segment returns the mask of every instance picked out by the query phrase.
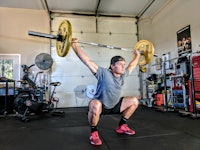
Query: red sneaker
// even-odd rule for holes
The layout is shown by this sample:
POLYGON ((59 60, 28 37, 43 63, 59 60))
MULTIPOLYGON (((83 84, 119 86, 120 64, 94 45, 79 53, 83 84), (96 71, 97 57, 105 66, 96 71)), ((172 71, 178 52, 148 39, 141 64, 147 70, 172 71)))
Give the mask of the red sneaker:
POLYGON ((98 131, 95 131, 91 133, 90 136, 90 143, 93 145, 102 145, 102 142, 100 138, 99 139, 98 131))
POLYGON ((122 133, 130 135, 134 135, 135 133, 135 131, 131 129, 126 125, 128 124, 124 124, 122 125, 117 127, 116 132, 118 133, 122 133))

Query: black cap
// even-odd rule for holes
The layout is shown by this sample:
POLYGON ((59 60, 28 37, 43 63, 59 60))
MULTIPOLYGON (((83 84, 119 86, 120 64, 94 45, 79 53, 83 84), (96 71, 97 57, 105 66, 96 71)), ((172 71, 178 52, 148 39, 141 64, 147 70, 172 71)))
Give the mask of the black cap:
POLYGON ((114 64, 119 61, 125 61, 125 59, 121 56, 115 56, 111 58, 111 60, 110 64, 114 64))

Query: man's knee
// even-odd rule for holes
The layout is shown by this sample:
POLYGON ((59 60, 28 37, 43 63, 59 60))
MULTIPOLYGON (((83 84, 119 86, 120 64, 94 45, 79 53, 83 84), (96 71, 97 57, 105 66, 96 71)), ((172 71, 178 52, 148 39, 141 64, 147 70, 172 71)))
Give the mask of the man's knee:
POLYGON ((131 97, 132 105, 137 108, 139 104, 139 100, 135 97, 131 97))
POLYGON ((89 104, 89 111, 95 114, 100 114, 102 109, 102 105, 100 101, 98 100, 91 100, 89 104))

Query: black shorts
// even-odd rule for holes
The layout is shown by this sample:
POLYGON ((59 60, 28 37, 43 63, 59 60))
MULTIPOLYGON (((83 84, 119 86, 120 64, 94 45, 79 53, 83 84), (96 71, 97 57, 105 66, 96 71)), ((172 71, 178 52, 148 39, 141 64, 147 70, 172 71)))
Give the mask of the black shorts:
POLYGON ((121 114, 120 109, 123 98, 122 96, 119 101, 114 107, 110 109, 106 109, 104 105, 102 105, 102 111, 101 115, 115 114, 121 114))

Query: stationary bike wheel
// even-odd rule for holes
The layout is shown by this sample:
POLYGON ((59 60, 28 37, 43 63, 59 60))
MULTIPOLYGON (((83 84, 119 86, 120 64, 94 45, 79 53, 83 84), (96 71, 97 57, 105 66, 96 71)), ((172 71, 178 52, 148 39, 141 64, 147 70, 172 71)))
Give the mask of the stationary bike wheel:
POLYGON ((23 115, 25 112, 27 108, 26 103, 27 100, 31 100, 29 99, 31 98, 28 92, 23 92, 19 94, 18 94, 16 98, 14 100, 14 105, 15 109, 19 114, 23 115))

